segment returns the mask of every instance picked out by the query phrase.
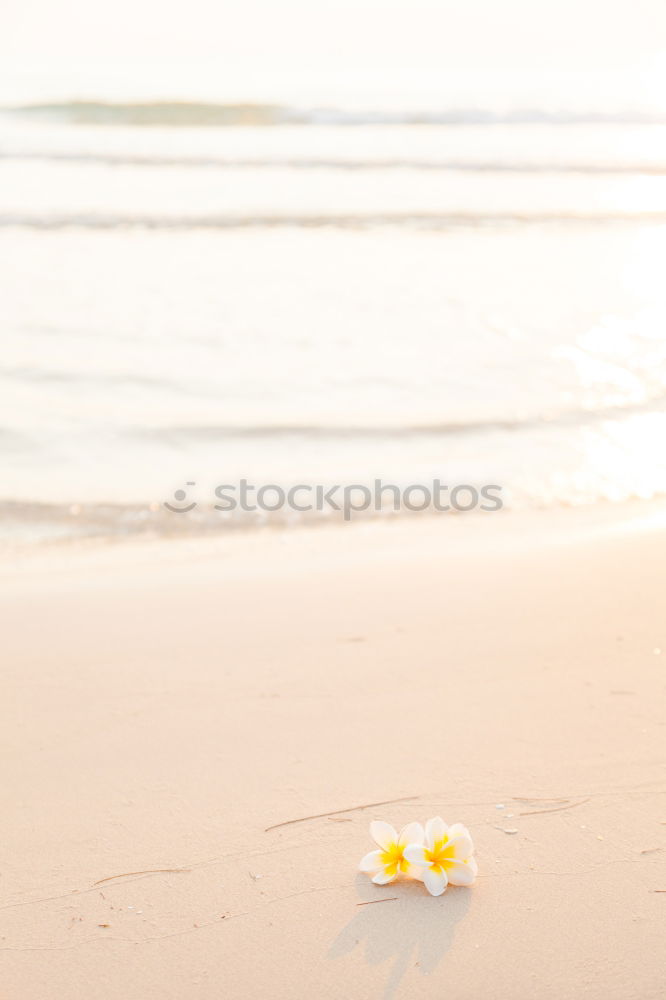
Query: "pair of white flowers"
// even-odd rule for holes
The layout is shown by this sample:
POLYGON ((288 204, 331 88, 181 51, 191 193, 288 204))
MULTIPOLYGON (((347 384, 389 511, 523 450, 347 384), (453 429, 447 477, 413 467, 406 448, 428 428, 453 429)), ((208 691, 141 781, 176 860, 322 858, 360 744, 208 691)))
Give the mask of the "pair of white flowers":
POLYGON ((449 884, 457 886, 468 886, 473 883, 478 872, 477 862, 473 856, 474 846, 468 830, 462 823, 456 823, 449 827, 439 816, 426 821, 425 830, 420 823, 407 824, 399 833, 388 823, 374 820, 370 825, 370 834, 378 848, 365 855, 359 865, 360 870, 369 875, 374 883, 381 885, 391 883, 400 875, 412 877, 422 881, 433 896, 440 896, 449 884))

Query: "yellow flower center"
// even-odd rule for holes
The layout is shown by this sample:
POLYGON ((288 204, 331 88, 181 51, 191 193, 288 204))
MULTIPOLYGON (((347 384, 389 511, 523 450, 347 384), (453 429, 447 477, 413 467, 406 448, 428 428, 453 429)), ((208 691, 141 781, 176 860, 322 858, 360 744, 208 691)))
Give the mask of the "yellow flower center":
POLYGON ((436 841, 431 849, 426 846, 424 849, 426 860, 430 862, 432 870, 440 873, 454 867, 454 859, 455 845, 448 842, 448 837, 445 833, 443 839, 436 841))
POLYGON ((409 869, 409 862, 405 860, 403 855, 404 847, 396 843, 391 843, 387 847, 381 854, 381 860, 387 875, 394 875, 399 872, 403 873, 407 873, 409 869))

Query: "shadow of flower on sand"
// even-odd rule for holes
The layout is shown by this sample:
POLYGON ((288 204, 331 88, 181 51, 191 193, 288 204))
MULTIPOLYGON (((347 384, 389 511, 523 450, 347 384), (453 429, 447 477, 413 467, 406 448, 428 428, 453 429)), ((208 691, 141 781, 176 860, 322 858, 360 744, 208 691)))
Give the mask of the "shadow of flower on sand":
POLYGON ((388 999, 394 996, 400 982, 410 965, 416 965, 424 976, 431 974, 452 945, 456 927, 468 911, 471 900, 471 889, 451 887, 440 897, 431 897, 420 882, 406 881, 384 887, 385 896, 398 896, 396 900, 375 903, 377 892, 365 875, 359 874, 357 878, 359 893, 368 904, 359 908, 352 920, 342 929, 330 947, 328 954, 329 959, 337 959, 352 952, 357 947, 365 947, 365 959, 369 965, 378 965, 394 959, 383 996, 388 999))

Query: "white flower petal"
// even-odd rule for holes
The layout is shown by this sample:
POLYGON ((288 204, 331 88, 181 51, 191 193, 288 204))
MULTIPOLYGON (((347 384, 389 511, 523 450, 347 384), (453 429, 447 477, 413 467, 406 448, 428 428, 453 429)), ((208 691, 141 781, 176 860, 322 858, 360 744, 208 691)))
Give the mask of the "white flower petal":
POLYGON ((408 862, 424 866, 429 866, 429 861, 428 863, 425 857, 425 848, 419 844, 409 844, 404 848, 403 855, 408 862))
POLYGON ((472 840, 469 834, 463 833, 449 840, 454 849, 453 856, 456 860, 465 861, 473 854, 474 848, 472 840))
POLYGON ((403 827, 399 834, 398 840, 399 846, 404 846, 414 844, 424 844, 424 831, 422 825, 416 821, 403 827))
POLYGON ((377 874, 371 879, 375 884, 382 885, 391 882, 396 879, 396 874, 389 875, 383 870, 377 874))
POLYGON ((364 856, 359 864, 359 870, 366 873, 372 873, 383 869, 382 854, 381 850, 374 850, 364 856))
POLYGON ((448 869, 448 880, 451 885, 460 886, 469 886, 473 884, 475 878, 476 872, 471 864, 467 864, 460 862, 455 862, 448 869))
POLYGON ((470 842, 472 840, 471 835, 467 827, 461 823, 455 823, 449 827, 448 834, 449 840, 454 840, 463 837, 469 838, 470 842))
POLYGON ((397 843, 397 833, 391 825, 383 821, 372 821, 370 824, 370 834, 372 838, 379 847, 385 850, 392 844, 397 843))
POLYGON ((429 868, 423 871, 423 881, 430 894, 434 896, 439 896, 445 891, 448 881, 446 872, 429 868))
POLYGON ((448 828, 441 817, 435 817, 427 821, 425 828, 425 840, 428 847, 432 848, 436 842, 443 840, 448 828))
POLYGON ((459 836, 464 834, 469 836, 469 831, 465 825, 459 822, 453 824, 449 827, 448 832, 449 839, 453 839, 459 836))

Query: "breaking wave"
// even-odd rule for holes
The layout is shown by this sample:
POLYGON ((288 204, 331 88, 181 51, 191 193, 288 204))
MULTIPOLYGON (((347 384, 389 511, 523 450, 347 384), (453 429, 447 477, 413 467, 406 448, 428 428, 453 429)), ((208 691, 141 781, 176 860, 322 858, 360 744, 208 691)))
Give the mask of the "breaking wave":
POLYGON ((35 120, 91 125, 197 127, 301 125, 451 125, 540 124, 556 125, 589 124, 666 124, 666 115, 627 111, 606 112, 529 109, 518 109, 501 112, 474 108, 432 110, 354 110, 322 107, 318 108, 302 108, 266 103, 229 103, 170 101, 116 103, 99 101, 68 101, 57 103, 27 104, 3 108, 6 113, 35 120))

